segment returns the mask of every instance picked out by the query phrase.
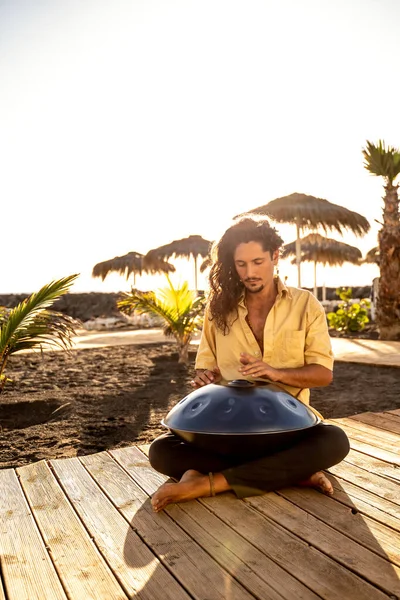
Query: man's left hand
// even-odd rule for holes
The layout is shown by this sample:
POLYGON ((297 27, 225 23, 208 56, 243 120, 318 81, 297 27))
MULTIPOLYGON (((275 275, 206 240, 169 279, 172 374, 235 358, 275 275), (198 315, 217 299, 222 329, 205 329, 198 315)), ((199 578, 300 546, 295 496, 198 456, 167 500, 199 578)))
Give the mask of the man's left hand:
POLYGON ((266 363, 261 360, 256 358, 250 354, 246 353, 240 353, 240 361, 243 366, 238 369, 244 375, 249 376, 255 378, 260 378, 260 377, 269 379, 271 381, 276 381, 277 379, 278 371, 266 363))

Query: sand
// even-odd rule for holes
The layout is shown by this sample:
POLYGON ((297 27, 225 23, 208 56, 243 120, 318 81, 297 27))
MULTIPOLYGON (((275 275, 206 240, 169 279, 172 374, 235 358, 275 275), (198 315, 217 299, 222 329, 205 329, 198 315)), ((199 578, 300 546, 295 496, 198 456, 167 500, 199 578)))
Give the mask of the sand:
MULTIPOLYGON (((188 370, 179 365, 173 344, 156 343, 143 345, 130 345, 74 350, 70 353, 54 352, 15 355, 10 358, 7 374, 13 381, 0 396, 0 424, 2 429, 0 453, 0 466, 4 468, 20 466, 39 460, 85 455, 108 449, 150 442, 165 430, 159 422, 170 409, 191 390, 189 383, 193 375, 195 349, 190 354, 190 364, 188 370)), ((327 418, 343 417, 367 411, 375 412, 400 408, 400 368, 337 362, 334 369, 334 382, 327 388, 312 389, 310 403, 327 418)))

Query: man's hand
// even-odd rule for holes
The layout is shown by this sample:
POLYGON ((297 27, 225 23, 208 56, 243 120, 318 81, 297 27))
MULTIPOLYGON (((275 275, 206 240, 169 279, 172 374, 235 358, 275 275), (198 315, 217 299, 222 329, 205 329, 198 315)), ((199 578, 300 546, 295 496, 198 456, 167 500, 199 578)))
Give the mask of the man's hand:
POLYGON ((281 368, 277 369, 247 353, 240 353, 240 361, 243 366, 238 369, 243 375, 255 378, 264 378, 273 382, 277 382, 302 389, 306 388, 327 386, 331 383, 333 375, 331 370, 319 364, 307 364, 301 367, 293 368, 281 368))
POLYGON ((278 375, 278 371, 266 363, 259 359, 247 353, 240 353, 240 361, 243 366, 238 369, 244 375, 249 376, 253 378, 260 378, 260 377, 268 379, 271 381, 277 381, 278 375))
POLYGON ((214 370, 204 369, 197 369, 195 378, 191 382, 191 386, 197 389, 198 388, 211 383, 219 383, 222 378, 220 371, 218 367, 214 367, 214 370))

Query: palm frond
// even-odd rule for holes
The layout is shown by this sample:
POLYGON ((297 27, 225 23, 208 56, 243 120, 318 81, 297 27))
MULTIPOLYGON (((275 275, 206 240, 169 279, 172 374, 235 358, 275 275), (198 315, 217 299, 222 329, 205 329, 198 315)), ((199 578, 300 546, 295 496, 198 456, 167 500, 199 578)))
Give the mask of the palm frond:
POLYGON ((391 183, 393 183, 394 179, 400 174, 400 150, 391 146, 387 146, 383 140, 379 140, 377 144, 367 141, 366 146, 362 151, 364 158, 364 166, 371 174, 383 177, 391 183))
POLYGON ((187 343, 191 335, 199 326, 200 311, 203 309, 201 302, 201 298, 196 298, 194 293, 189 290, 188 282, 184 282, 180 287, 175 288, 167 276, 169 286, 158 290, 155 292, 142 292, 138 290, 133 290, 129 293, 125 293, 117 305, 122 312, 130 314, 136 310, 139 314, 148 313, 154 314, 162 318, 165 323, 163 330, 166 335, 173 335, 179 342, 187 343))
POLYGON ((29 325, 24 332, 18 338, 14 345, 10 349, 8 354, 14 354, 22 350, 30 349, 34 349, 44 344, 51 347, 58 347, 65 350, 71 349, 72 345, 72 336, 76 334, 76 330, 77 322, 69 316, 59 312, 51 311, 43 311, 43 313, 39 314, 34 322, 29 325))
POLYGON ((33 294, 8 312, 7 316, 2 322, 0 329, 0 358, 17 351, 14 349, 21 342, 23 344, 28 342, 28 337, 32 342, 32 337, 37 337, 36 333, 42 340, 44 335, 44 325, 47 319, 47 324, 60 340, 61 339, 67 320, 58 326, 55 325, 51 326, 51 318, 46 316, 46 309, 51 306, 58 297, 68 291, 78 275, 74 274, 43 286, 38 292, 33 294))

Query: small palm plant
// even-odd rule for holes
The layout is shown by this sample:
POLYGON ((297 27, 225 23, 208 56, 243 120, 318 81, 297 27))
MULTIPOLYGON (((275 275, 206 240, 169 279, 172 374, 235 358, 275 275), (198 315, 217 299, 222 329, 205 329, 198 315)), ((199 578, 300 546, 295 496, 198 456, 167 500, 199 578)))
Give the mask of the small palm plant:
POLYGON ((50 283, 42 287, 38 292, 33 294, 11 309, 0 309, 0 393, 2 392, 8 380, 4 372, 10 356, 22 350, 42 349, 42 343, 52 346, 57 346, 67 350, 72 346, 72 337, 75 333, 75 321, 70 317, 61 313, 49 310, 49 308, 57 298, 68 291, 78 275, 75 274, 50 283))
POLYGON ((124 294, 122 298, 117 304, 118 308, 124 313, 129 315, 136 311, 140 314, 149 313, 161 317, 165 324, 163 331, 166 336, 174 336, 178 346, 179 363, 187 365, 189 361, 188 352, 193 333, 201 327, 201 314, 203 310, 203 299, 190 290, 186 281, 179 287, 174 287, 167 275, 169 287, 161 288, 153 292, 143 292, 133 289, 129 292, 124 294))

